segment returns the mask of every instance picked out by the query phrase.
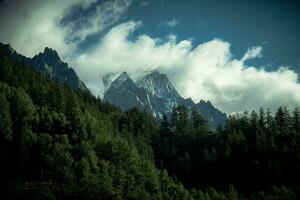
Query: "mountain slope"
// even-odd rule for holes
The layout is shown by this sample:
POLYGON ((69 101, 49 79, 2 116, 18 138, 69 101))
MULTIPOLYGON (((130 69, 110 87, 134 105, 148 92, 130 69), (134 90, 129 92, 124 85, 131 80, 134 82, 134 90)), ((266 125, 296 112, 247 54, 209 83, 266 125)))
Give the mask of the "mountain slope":
POLYGON ((133 107, 136 107, 142 110, 145 109, 149 112, 151 112, 151 108, 152 108, 149 98, 151 98, 150 95, 146 89, 137 87, 133 81, 130 78, 126 72, 124 72, 112 82, 109 88, 106 92, 105 95, 104 100, 109 102, 113 102, 113 104, 120 107, 125 110, 127 110, 133 107))
POLYGON ((203 116, 207 121, 211 129, 215 129, 219 126, 225 126, 227 118, 225 114, 221 112, 212 105, 209 101, 207 102, 201 100, 199 103, 195 103, 190 99, 185 99, 180 96, 168 78, 166 74, 163 74, 155 70, 145 75, 134 83, 132 79, 128 75, 126 72, 123 73, 112 82, 109 88, 104 95, 104 100, 114 104, 125 110, 129 109, 133 107, 137 107, 145 110, 151 113, 156 117, 161 119, 163 114, 164 113, 169 114, 172 112, 173 108, 179 105, 184 105, 190 110, 197 110, 201 112, 203 116))
POLYGON ((137 110, 132 110, 129 116, 109 104, 104 103, 92 95, 72 90, 46 78, 35 70, 0 54, 0 174, 0 199, 120 199, 124 200, 141 199, 162 199, 162 196, 167 196, 173 199, 181 194, 186 194, 192 200, 190 193, 181 183, 173 181, 166 171, 156 168, 150 138, 157 132, 157 126, 154 120, 137 110), (134 126, 124 129, 128 121, 134 126), (145 149, 151 149, 146 153, 145 149))
POLYGON ((160 73, 156 70, 155 70, 148 74, 147 74, 137 81, 137 83, 136 83, 138 87, 142 87, 146 89, 153 95, 155 95, 159 97, 168 98, 176 98, 180 97, 180 96, 168 78, 166 74, 162 74, 160 73))
POLYGON ((35 69, 44 75, 50 77, 50 79, 54 80, 62 84, 65 83, 71 88, 76 90, 89 91, 85 85, 80 79, 74 70, 68 66, 68 64, 62 61, 56 51, 50 48, 46 47, 42 53, 40 53, 32 58, 28 58, 22 55, 17 53, 9 44, 4 44, 0 43, 0 54, 8 57, 13 60, 14 60, 31 67, 35 69))

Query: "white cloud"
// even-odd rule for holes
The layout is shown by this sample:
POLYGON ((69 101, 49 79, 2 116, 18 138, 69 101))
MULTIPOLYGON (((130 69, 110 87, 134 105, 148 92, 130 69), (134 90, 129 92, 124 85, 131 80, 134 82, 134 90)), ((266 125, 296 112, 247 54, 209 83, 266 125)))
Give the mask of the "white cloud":
POLYGON ((171 19, 173 20, 169 20, 165 21, 159 25, 163 25, 169 27, 176 27, 174 26, 178 25, 179 21, 175 19, 171 19))
POLYGON ((141 22, 129 21, 131 22, 124 23, 112 28, 110 32, 104 36, 97 48, 91 52, 79 56, 76 65, 79 73, 83 76, 85 80, 93 81, 98 80, 100 74, 105 75, 105 74, 118 72, 126 70, 130 73, 134 73, 138 70, 144 70, 153 69, 162 66, 172 66, 174 68, 184 62, 183 59, 192 46, 190 41, 183 41, 177 44, 176 44, 174 36, 170 36, 167 42, 158 45, 161 39, 154 39, 146 35, 141 35, 134 41, 129 41, 127 37, 137 28, 141 26, 141 22), (168 55, 168 59, 164 58, 168 55), (178 64, 175 65, 176 61, 178 64))
POLYGON ((152 0, 142 0, 140 4, 140 7, 144 7, 150 5, 151 1, 152 0))
POLYGON ((25 3, 20 0, 4 2, 0 8, 0 23, 1 27, 0 38, 1 42, 8 42, 18 51, 28 56, 32 56, 42 50, 46 46, 50 44, 53 48, 61 50, 62 52, 67 51, 68 47, 64 42, 64 32, 56 26, 56 17, 61 15, 62 12, 72 1, 44 1, 30 0, 25 3))
MULTIPOLYGON (((77 41, 82 42, 89 36, 106 29, 119 21, 122 15, 129 7, 132 0, 116 0, 106 1, 102 4, 95 7, 95 12, 81 19, 80 16, 77 20, 84 20, 87 24, 78 26, 72 23, 67 23, 65 28, 58 23, 73 6, 80 5, 84 10, 93 5, 96 0, 67 0, 63 1, 57 0, 29 0, 25 2, 20 0, 2 2, 0 9, 0 41, 9 43, 19 52, 28 56, 32 56, 43 50, 45 46, 52 47, 65 57, 72 67, 76 69, 80 76, 94 91, 98 92, 103 88, 101 78, 108 74, 117 74, 124 71, 134 74, 146 70, 157 69, 168 74, 180 94, 186 97, 191 97, 196 101, 202 99, 211 101, 222 110, 228 113, 256 109, 261 106, 265 107, 276 108, 282 105, 293 107, 300 104, 300 86, 297 81, 297 74, 285 67, 273 72, 268 72, 261 67, 247 66, 244 61, 262 56, 262 47, 250 47, 240 59, 235 58, 230 52, 230 43, 217 39, 198 45, 194 49, 191 40, 177 41, 176 36, 170 35, 167 39, 153 38, 147 35, 138 35, 135 40, 129 40, 128 36, 143 24, 139 22, 131 21, 113 27, 101 40, 94 49, 72 58, 69 54, 75 54, 77 41), (66 42, 65 38, 71 38, 70 34, 78 40, 71 42, 66 42)), ((164 25, 174 26, 179 22, 173 18, 164 25)))
MULTIPOLYGON (((78 19, 68 24, 67 28, 69 33, 68 34, 70 37, 78 39, 80 42, 84 40, 89 36, 99 32, 104 31, 108 27, 119 21, 122 15, 126 12, 132 1, 130 0, 109 0, 111 1, 106 1, 91 6, 93 6, 95 10, 90 11, 83 16, 82 15, 80 21, 83 23, 78 23, 78 19)), ((91 8, 87 7, 82 12, 86 12, 91 8)))
MULTIPOLYGON (((56 49, 60 54, 65 56, 76 50, 76 43, 72 42, 66 42, 66 40, 76 36, 79 41, 83 41, 88 36, 103 30, 108 27, 117 22, 121 16, 127 9, 131 2, 131 0, 111 0, 96 5, 96 12, 90 15, 85 16, 86 25, 73 30, 72 23, 68 23, 67 26, 63 27, 59 25, 60 21, 70 9, 76 5, 86 9, 93 4, 96 0, 87 0, 83 1, 79 0, 50 0, 29 0, 25 1, 21 0, 13 0, 2 3, 0 9, 0 25, 1 29, 0 34, 0 41, 2 42, 9 43, 19 52, 27 56, 32 56, 42 51, 47 46, 56 49)), ((82 20, 82 18, 74 18, 78 21, 82 20)))
POLYGON ((249 49, 248 50, 245 54, 241 60, 241 61, 245 62, 244 61, 254 58, 262 57, 261 53, 262 49, 262 47, 258 46, 260 47, 253 47, 249 49))
POLYGON ((146 35, 139 35, 133 42, 127 38, 133 31, 142 25, 141 22, 130 21, 112 28, 104 37, 95 50, 81 55, 74 63, 77 67, 79 74, 86 80, 88 85, 94 88, 101 88, 101 81, 99 76, 126 71, 132 74, 141 71, 153 69, 157 69, 168 74, 168 75, 181 95, 185 97, 190 97, 197 102, 201 99, 210 100, 219 108, 228 113, 257 109, 262 106, 265 107, 276 108, 282 105, 293 107, 300 104, 300 86, 297 82, 297 76, 294 72, 283 67, 276 71, 272 72, 268 72, 263 69, 245 65, 245 60, 256 58, 261 56, 262 47, 254 47, 249 49, 241 59, 236 59, 232 56, 229 43, 219 39, 215 39, 206 43, 199 45, 193 49, 191 41, 187 40, 180 41, 176 41, 176 37, 171 35, 166 41, 146 35))

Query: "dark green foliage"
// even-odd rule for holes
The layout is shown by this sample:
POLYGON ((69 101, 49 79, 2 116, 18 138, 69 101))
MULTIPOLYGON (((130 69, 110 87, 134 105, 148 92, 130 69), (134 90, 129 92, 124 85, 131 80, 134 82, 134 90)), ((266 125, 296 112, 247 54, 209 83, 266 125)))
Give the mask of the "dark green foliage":
MULTIPOLYGON (((241 116, 230 116, 227 125, 224 130, 219 130, 216 132, 210 132, 203 126, 196 125, 200 118, 197 113, 192 112, 183 122, 187 125, 184 133, 178 132, 177 126, 183 127, 179 122, 179 115, 178 108, 175 108, 171 119, 173 123, 173 129, 170 131, 168 127, 169 122, 165 119, 161 122, 159 139, 158 137, 154 146, 157 165, 163 168, 165 168, 187 186, 199 188, 204 188, 208 186, 224 189, 224 186, 233 184, 242 192, 246 194, 255 192, 255 195, 250 198, 264 198, 262 195, 267 199, 295 199, 298 194, 294 192, 299 185, 300 173, 300 133, 298 129, 299 115, 297 107, 292 114, 285 108, 279 108, 277 112, 273 116, 268 109, 267 114, 262 107, 259 111, 259 114, 253 111, 250 115, 246 112, 241 116), (269 188, 273 185, 277 186, 267 192, 256 192, 256 191, 269 188), (288 188, 283 188, 277 187, 284 185, 288 188), (169 138, 165 139, 167 131, 169 138), (193 126, 188 126, 188 124, 193 124, 193 126)), ((229 189, 228 198, 237 199, 238 195, 237 191, 231 187, 229 189)), ((210 190, 210 196, 219 199, 225 199, 218 192, 216 196, 214 190, 210 190)))
POLYGON ((9 144, 11 142, 12 136, 12 124, 10 112, 9 103, 4 95, 5 94, 0 94, 0 137, 1 145, 5 146, 9 144))
POLYGON ((297 199, 298 195, 300 137, 300 120, 297 108, 291 115, 285 108, 280 108, 274 117, 269 111, 261 109, 258 115, 253 111, 250 115, 246 113, 241 117, 230 117, 227 127, 216 132, 210 132, 200 113, 194 111, 190 114, 184 106, 175 108, 169 120, 165 114, 159 125, 150 115, 135 108, 124 112, 94 97, 89 93, 74 91, 44 77, 27 67, 0 56, 0 187, 1 197, 11 199, 136 199, 177 200, 248 199, 297 199))
MULTIPOLYGON (((6 195, 13 199, 127 199, 163 199, 163 194, 168 192, 162 190, 160 172, 155 166, 152 145, 153 137, 158 134, 158 128, 155 120, 146 113, 133 109, 124 113, 111 105, 104 103, 87 93, 76 92, 43 77, 31 69, 0 56, 1 81, 0 86, 0 156, 1 195, 6 195)), ((170 186, 177 188, 188 194, 187 190, 167 176, 170 186)))

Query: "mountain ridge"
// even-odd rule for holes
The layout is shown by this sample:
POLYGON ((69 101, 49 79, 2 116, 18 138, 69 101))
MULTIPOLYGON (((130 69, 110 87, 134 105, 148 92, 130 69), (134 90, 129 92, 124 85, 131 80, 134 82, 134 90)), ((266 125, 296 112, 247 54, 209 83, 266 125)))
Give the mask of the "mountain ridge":
POLYGON ((190 98, 184 99, 176 90, 167 76, 167 75, 156 70, 147 73, 135 81, 132 80, 126 72, 124 72, 112 81, 110 85, 104 94, 103 100, 111 103, 125 110, 135 107, 137 107, 153 114, 154 117, 161 119, 164 113, 170 115, 174 107, 181 105, 185 106, 190 110, 196 110, 200 111, 202 115, 208 123, 209 127, 214 130, 220 126, 224 127, 227 120, 226 114, 220 111, 212 105, 210 101, 206 102, 202 100, 196 103, 190 98))
MULTIPOLYGON (((169 114, 172 112, 173 108, 182 105, 186 106, 189 110, 197 110, 201 112, 203 116, 207 121, 210 128, 215 129, 219 126, 225 126, 227 119, 226 115, 213 106, 210 102, 201 101, 196 103, 190 98, 186 99, 182 98, 172 84, 167 75, 156 70, 152 70, 134 80, 125 72, 124 72, 111 81, 104 93, 103 100, 111 103, 125 110, 135 107, 150 113, 156 118, 161 119, 164 113, 169 114)), ((38 71, 45 76, 62 84, 65 83, 73 89, 84 91, 91 93, 85 85, 80 79, 73 68, 69 67, 69 65, 61 60, 56 50, 48 47, 45 47, 44 51, 30 58, 24 56, 18 53, 8 44, 4 44, 0 42, 0 54, 3 54, 14 60, 24 64, 38 71)))
POLYGON ((22 55, 12 48, 10 44, 4 44, 0 42, 0 53, 12 59, 28 66, 35 69, 44 75, 49 77, 49 78, 58 82, 62 84, 65 83, 73 89, 88 92, 90 92, 83 82, 81 81, 79 77, 76 73, 73 68, 69 67, 69 65, 61 60, 56 50, 48 47, 45 47, 43 52, 41 52, 31 58, 22 55))

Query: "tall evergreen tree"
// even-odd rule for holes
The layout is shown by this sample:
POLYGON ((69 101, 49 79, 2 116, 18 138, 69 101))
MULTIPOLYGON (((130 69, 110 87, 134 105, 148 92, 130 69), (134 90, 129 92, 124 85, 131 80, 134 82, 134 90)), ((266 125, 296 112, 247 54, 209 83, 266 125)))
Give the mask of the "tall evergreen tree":
POLYGON ((297 133, 300 133, 300 113, 298 107, 296 107, 293 112, 293 118, 292 123, 293 127, 297 133))
POLYGON ((195 110, 193 110, 191 114, 192 115, 193 127, 196 131, 206 131, 206 123, 202 116, 201 116, 200 112, 199 112, 195 110))
POLYGON ((266 116, 265 118, 265 112, 263 108, 261 107, 259 111, 259 117, 258 122, 259 120, 259 125, 260 129, 265 130, 266 128, 266 118, 265 120, 266 116))
POLYGON ((170 125, 166 114, 163 114, 163 118, 160 124, 160 131, 159 131, 161 136, 165 138, 169 138, 170 140, 171 132, 170 125))
POLYGON ((4 94, 5 93, 0 93, 0 144, 6 146, 9 144, 12 138, 12 124, 10 112, 9 103, 6 98, 4 94))

